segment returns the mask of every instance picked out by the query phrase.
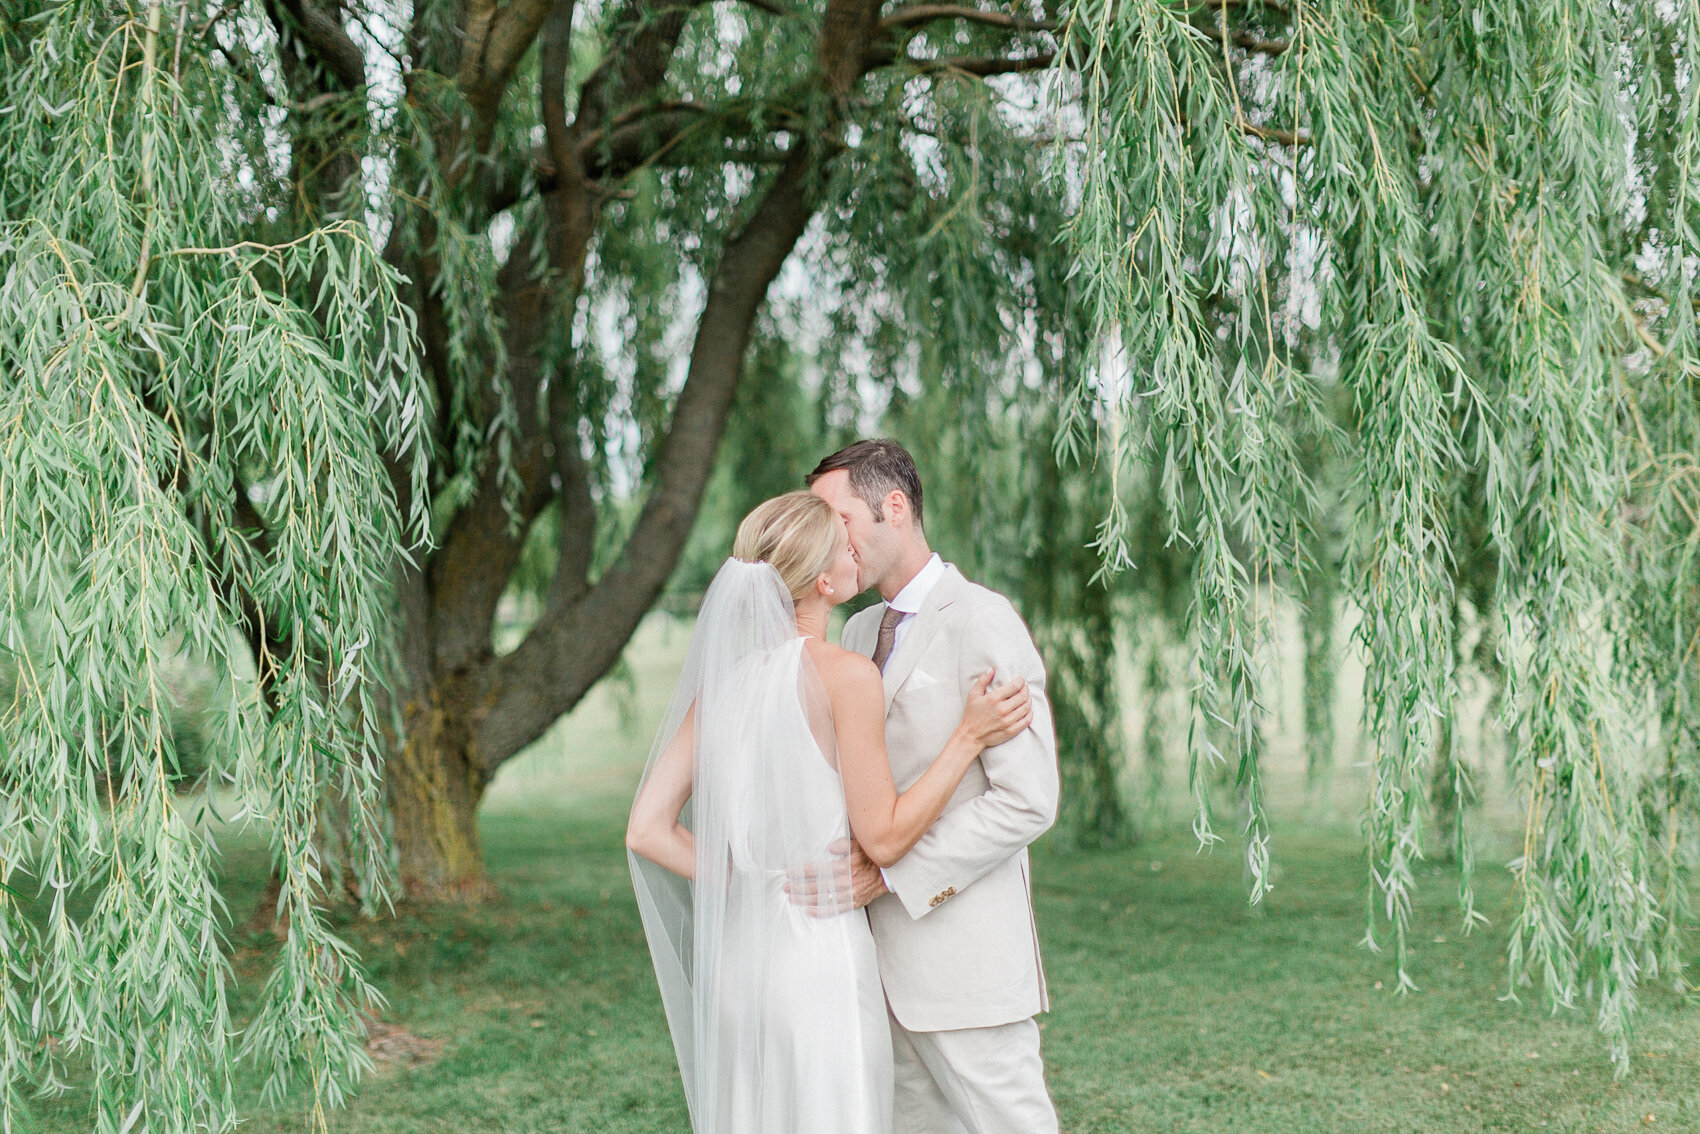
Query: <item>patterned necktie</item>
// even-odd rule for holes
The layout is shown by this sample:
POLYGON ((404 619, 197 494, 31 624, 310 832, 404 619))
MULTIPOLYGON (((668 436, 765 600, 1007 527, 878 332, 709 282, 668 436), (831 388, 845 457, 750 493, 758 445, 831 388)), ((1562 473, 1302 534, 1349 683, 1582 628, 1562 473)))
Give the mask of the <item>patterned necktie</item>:
POLYGON ((881 618, 875 650, 872 658, 873 662, 882 672, 894 646, 896 628, 905 613, 889 605, 881 618))

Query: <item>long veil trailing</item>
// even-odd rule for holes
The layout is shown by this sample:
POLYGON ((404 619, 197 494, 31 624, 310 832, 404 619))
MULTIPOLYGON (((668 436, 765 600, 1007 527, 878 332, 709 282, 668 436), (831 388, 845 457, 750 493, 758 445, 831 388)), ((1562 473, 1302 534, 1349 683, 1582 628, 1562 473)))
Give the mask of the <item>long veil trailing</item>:
POLYGON ((695 884, 631 853, 631 871, 696 1134, 882 1134, 890 1129, 890 1038, 866 920, 860 912, 814 917, 786 896, 785 881, 809 870, 832 905, 836 873, 824 869, 849 833, 827 698, 803 645, 788 592, 773 567, 729 558, 716 575, 702 603, 685 665, 646 766, 640 797, 663 754, 684 727, 691 730, 694 792, 680 820, 695 836, 695 884))

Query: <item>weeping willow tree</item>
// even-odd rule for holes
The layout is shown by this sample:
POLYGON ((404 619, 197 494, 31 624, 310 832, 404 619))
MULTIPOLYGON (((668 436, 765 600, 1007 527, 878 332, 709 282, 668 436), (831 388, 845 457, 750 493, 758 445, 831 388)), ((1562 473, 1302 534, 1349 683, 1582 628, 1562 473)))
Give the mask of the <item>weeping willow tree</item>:
MULTIPOLYGON (((1444 839, 1458 848, 1460 919, 1476 926, 1467 830, 1436 835, 1426 800, 1434 777, 1467 799, 1468 767, 1457 756, 1461 611, 1489 625, 1512 774, 1525 819, 1508 947, 1512 990, 1536 981, 1554 1006, 1591 1001, 1614 1062, 1626 1067, 1637 989, 1659 975, 1679 984, 1695 845, 1696 519, 1696 158, 1700 156, 1700 5, 1575 2, 1445 4, 1219 0, 1192 6, 1086 0, 1068 12, 1058 105, 1079 113, 1083 147, 1059 150, 1079 198, 1069 223, 1085 306, 1120 360, 1082 375, 1115 410, 1118 465, 1159 469, 1168 530, 1190 554, 1189 632, 1197 644, 1191 758, 1201 839, 1219 839, 1208 786, 1218 765, 1235 775, 1253 900, 1267 891, 1270 828, 1259 777, 1264 653, 1278 590, 1327 595, 1313 584, 1330 542, 1315 505, 1320 466, 1346 474, 1342 590, 1358 611, 1371 756, 1366 821, 1370 945, 1392 947, 1400 990, 1416 986, 1406 945, 1418 864, 1444 839)), ((1111 562, 1139 554, 1118 501, 1099 532, 1111 562)))
MULTIPOLYGON (((488 889, 474 820, 490 777, 605 675, 680 559, 730 420, 745 442, 790 452, 796 382, 818 387, 821 439, 849 434, 871 390, 929 470, 929 514, 958 560, 1031 603, 1083 728, 1108 728, 1116 620, 1181 604, 1194 830, 1208 844, 1239 828, 1253 900, 1268 893, 1273 842, 1262 772, 1267 659, 1280 594, 1308 602, 1314 685, 1326 680, 1336 593, 1356 606, 1373 748, 1366 820, 1370 943, 1392 947, 1401 989, 1415 985, 1406 945, 1418 865, 1441 838, 1457 850, 1461 918, 1475 925, 1466 807, 1437 835, 1430 785, 1469 798, 1457 736, 1462 644, 1487 641, 1526 822, 1509 950, 1514 988, 1535 979, 1555 1005, 1591 1002, 1621 1068, 1637 989, 1656 974, 1679 980, 1696 833, 1695 292, 1700 20, 1697 4, 1040 1, 1010 8, 865 0, 415 0, 7 0, 0 10, 0 642, 11 679, 0 712, 0 1126, 20 1128, 26 1096, 87 1070, 101 1129, 229 1128, 231 1058, 242 1044, 270 1069, 274 1096, 299 1082, 334 1104, 358 1069, 357 1020, 375 998, 316 906, 339 883, 362 898, 476 898, 488 889), (254 1019, 232 1022, 209 827, 171 792, 179 760, 159 674, 185 653, 228 673, 206 775, 272 838, 284 943, 254 1019), (518 593, 534 615, 500 651, 497 614, 518 593)), ((1122 821, 1111 743, 1078 753, 1080 829, 1112 832, 1122 821)), ((756 459, 737 482, 779 475, 756 459)))

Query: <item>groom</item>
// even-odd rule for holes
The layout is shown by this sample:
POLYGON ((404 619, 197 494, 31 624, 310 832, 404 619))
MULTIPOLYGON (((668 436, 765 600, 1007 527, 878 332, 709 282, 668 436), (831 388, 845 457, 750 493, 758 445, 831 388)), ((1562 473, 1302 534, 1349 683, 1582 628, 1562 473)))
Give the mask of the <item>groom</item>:
POLYGON ((981 754, 932 828, 903 858, 882 872, 857 851, 853 858, 857 905, 867 905, 891 1021, 895 1060, 896 1134, 1056 1134, 1058 1121, 1045 1084, 1036 1014, 1049 1008, 1031 899, 1028 845, 1053 824, 1059 792, 1055 739, 1042 664, 1025 625, 1005 597, 967 580, 930 550, 922 525, 922 485, 911 455, 894 441, 862 440, 825 458, 806 479, 811 489, 834 506, 847 525, 862 588, 876 587, 884 601, 851 617, 841 637, 844 647, 870 657, 882 669, 887 711, 887 745, 896 787, 904 791, 923 774, 960 720, 970 684, 990 668, 1000 683, 1024 677, 1033 696, 1033 723, 1026 732, 981 754))

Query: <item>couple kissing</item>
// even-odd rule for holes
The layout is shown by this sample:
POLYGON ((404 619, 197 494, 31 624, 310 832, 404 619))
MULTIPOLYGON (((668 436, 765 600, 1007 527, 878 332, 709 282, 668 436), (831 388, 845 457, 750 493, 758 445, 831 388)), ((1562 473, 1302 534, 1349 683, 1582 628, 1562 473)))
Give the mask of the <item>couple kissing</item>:
POLYGON ((972 582, 931 550, 924 533, 922 484, 912 456, 893 440, 864 440, 823 459, 800 490, 762 503, 740 523, 732 552, 705 593, 684 667, 638 789, 626 836, 634 884, 696 1134, 1056 1134, 1057 1117, 1045 1084, 1036 1014, 1049 1009, 1031 897, 1028 846, 1055 821, 1060 783, 1043 666, 1025 624, 1005 597, 972 582), (839 647, 827 641, 831 609, 869 588, 884 600, 849 618, 839 647))

